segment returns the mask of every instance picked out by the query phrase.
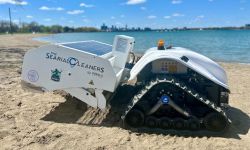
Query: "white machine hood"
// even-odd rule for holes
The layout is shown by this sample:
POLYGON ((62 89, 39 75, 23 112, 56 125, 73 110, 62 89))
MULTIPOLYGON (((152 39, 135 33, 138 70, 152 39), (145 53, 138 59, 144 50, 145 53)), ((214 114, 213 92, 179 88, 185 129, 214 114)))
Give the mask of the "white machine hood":
POLYGON ((157 48, 152 48, 148 50, 145 54, 135 65, 132 69, 130 73, 130 79, 128 80, 133 80, 147 64, 155 60, 162 59, 169 59, 174 60, 184 65, 202 75, 208 79, 225 88, 229 90, 229 87, 227 81, 227 77, 225 72, 222 67, 215 62, 208 58, 202 55, 187 49, 179 47, 173 47, 172 49, 166 50, 157 50, 157 48), (186 62, 180 58, 184 56, 186 56, 189 60, 186 62))

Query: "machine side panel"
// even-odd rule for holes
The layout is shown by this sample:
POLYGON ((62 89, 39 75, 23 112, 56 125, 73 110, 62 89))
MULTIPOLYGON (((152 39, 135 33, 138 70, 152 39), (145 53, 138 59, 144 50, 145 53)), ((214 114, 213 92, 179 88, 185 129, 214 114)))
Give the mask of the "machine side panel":
POLYGON ((216 63, 210 59, 204 56, 194 52, 181 48, 175 47, 177 48, 175 48, 171 50, 160 51, 155 48, 148 50, 145 54, 135 65, 132 69, 130 73, 130 79, 128 80, 133 80, 140 72, 146 65, 156 60, 163 59, 167 59, 174 60, 195 71, 202 75, 208 79, 218 84, 227 89, 229 89, 229 87, 227 83, 227 77, 225 71, 216 63), (188 59, 187 63, 181 59, 182 56, 186 56, 188 59))
POLYGON ((60 89, 76 88, 80 87, 89 88, 95 88, 105 90, 112 92, 114 91, 116 83, 116 76, 111 65, 109 61, 100 57, 81 51, 56 45, 47 45, 39 48, 28 51, 25 55, 22 70, 22 80, 26 82, 30 83, 38 87, 41 87, 49 91, 60 89))

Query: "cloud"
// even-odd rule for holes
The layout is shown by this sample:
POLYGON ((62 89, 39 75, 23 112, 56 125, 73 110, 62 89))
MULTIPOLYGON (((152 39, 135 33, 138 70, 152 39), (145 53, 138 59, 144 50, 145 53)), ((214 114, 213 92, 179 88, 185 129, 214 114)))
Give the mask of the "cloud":
POLYGON ((49 22, 53 20, 49 18, 45 18, 44 21, 49 22))
POLYGON ((145 0, 129 0, 125 3, 128 5, 134 5, 144 3, 147 1, 145 0))
POLYGON ((58 7, 54 10, 61 11, 65 9, 61 7, 58 7))
POLYGON ((62 11, 65 9, 61 7, 52 7, 42 6, 38 9, 43 10, 48 10, 49 12, 49 10, 62 11))
POLYGON ((28 15, 27 14, 26 18, 32 19, 33 17, 34 16, 28 15))
POLYGON ((213 2, 215 0, 208 0, 209 2, 213 2))
POLYGON ((182 0, 172 0, 172 4, 181 4, 182 2, 182 0))
POLYGON ((199 18, 201 19, 205 17, 204 15, 200 15, 196 17, 199 18))
POLYGON ((184 14, 176 13, 172 14, 173 17, 181 17, 186 16, 184 14))
POLYGON ((164 16, 165 19, 170 19, 172 17, 170 16, 164 16))
POLYGON ((88 23, 91 21, 88 19, 83 19, 83 22, 88 23))
POLYGON ((140 7, 141 10, 146 10, 148 8, 144 7, 140 7))
POLYGON ((119 22, 114 23, 118 26, 122 26, 124 25, 120 22, 119 22))
POLYGON ((204 15, 200 15, 196 17, 191 23, 195 23, 200 21, 204 18, 206 17, 204 15))
POLYGON ((67 11, 67 14, 74 15, 80 14, 84 13, 84 10, 73 10, 71 11, 67 11))
POLYGON ((80 7, 84 7, 89 8, 94 7, 94 5, 82 3, 81 2, 80 7))
POLYGON ((50 9, 46 6, 43 6, 38 9, 42 10, 48 10, 50 9))
POLYGON ((152 15, 151 15, 146 18, 150 19, 153 19, 158 18, 156 16, 152 15))
POLYGON ((0 0, 0 4, 7 4, 20 5, 26 5, 29 3, 27 1, 23 1, 11 0, 0 0))
POLYGON ((111 15, 110 19, 116 19, 116 17, 112 16, 111 15))

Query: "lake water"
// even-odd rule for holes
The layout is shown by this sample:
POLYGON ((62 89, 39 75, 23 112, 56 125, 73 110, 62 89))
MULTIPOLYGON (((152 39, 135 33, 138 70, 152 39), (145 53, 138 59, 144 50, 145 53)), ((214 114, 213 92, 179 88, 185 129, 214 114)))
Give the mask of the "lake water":
POLYGON ((107 43, 112 44, 114 36, 120 34, 131 36, 135 38, 136 42, 134 51, 142 52, 152 47, 156 46, 159 39, 164 39, 166 42, 166 44, 170 44, 177 47, 184 47, 200 53, 213 59, 217 61, 234 62, 246 63, 250 63, 250 30, 212 30, 210 31, 187 31, 165 32, 115 32, 81 33, 69 33, 57 34, 45 37, 36 38, 36 40, 48 41, 53 43, 64 42, 80 41, 89 40, 95 40, 107 43))

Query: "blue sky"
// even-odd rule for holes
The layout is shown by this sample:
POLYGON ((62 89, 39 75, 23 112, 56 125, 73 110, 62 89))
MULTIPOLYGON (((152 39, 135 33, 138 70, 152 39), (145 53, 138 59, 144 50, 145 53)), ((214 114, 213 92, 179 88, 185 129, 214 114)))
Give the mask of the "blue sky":
POLYGON ((250 0, 24 0, 18 3, 13 0, 0 0, 0 20, 4 20, 8 19, 8 8, 10 7, 12 11, 12 17, 14 21, 18 23, 19 21, 28 22, 35 21, 41 24, 49 25, 56 24, 78 27, 79 26, 91 26, 100 27, 101 23, 106 23, 108 25, 114 25, 122 27, 126 25, 130 26, 139 27, 166 28, 181 27, 187 26, 188 27, 199 27, 222 26, 239 26, 250 23, 250 0))

